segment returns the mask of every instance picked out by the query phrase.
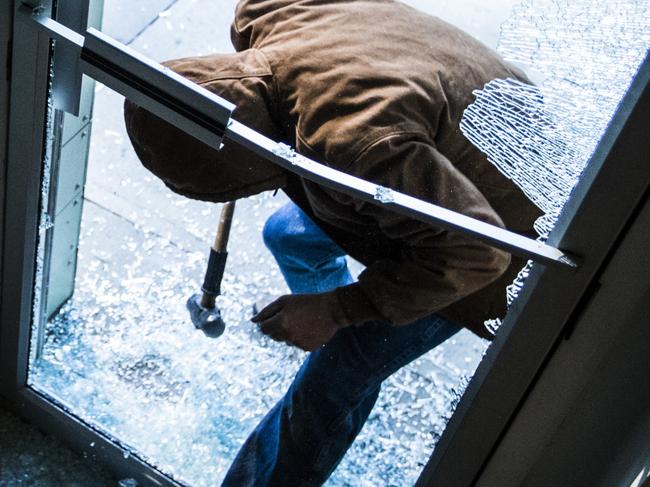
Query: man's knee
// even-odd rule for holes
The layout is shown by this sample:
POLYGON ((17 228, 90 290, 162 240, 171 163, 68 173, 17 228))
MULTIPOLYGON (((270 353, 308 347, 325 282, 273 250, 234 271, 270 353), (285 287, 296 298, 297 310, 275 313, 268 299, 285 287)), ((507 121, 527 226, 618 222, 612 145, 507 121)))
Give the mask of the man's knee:
POLYGON ((287 203, 270 216, 266 222, 262 232, 265 244, 270 251, 277 257, 281 255, 299 255, 302 259, 321 261, 323 257, 323 247, 325 247, 324 253, 329 256, 332 252, 328 245, 334 245, 318 228, 300 208, 292 203, 287 203))
POLYGON ((265 223, 262 233, 263 239, 266 246, 274 255, 285 253, 291 248, 295 246, 300 237, 302 232, 299 225, 295 225, 295 219, 287 207, 282 207, 270 216, 265 223))

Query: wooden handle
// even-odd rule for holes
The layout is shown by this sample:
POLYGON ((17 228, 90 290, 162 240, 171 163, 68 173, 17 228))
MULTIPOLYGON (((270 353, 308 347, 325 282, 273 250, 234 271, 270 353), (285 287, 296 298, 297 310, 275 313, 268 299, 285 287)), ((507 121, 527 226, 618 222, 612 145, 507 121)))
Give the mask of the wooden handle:
POLYGON ((225 203, 221 211, 219 222, 213 247, 217 251, 222 252, 226 251, 233 217, 235 206, 235 201, 231 201, 226 203, 225 203))

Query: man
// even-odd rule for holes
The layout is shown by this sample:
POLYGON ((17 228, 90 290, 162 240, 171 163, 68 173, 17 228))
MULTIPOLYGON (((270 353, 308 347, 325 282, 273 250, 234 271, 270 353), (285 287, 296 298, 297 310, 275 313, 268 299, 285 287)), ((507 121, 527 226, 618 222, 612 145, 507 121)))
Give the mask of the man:
MULTIPOLYGON (((142 162, 176 192, 192 198, 222 202, 281 187, 293 201, 270 217, 263 234, 293 293, 269 305, 252 318, 268 336, 311 351, 285 396, 266 416, 244 444, 223 483, 229 486, 266 486, 320 485, 328 478, 367 419, 386 377, 465 327, 483 338, 491 338, 483 321, 505 314, 504 289, 524 263, 504 252, 455 233, 436 228, 301 179, 229 142, 219 153, 127 101, 125 117, 131 140, 142 162), (354 283, 345 264, 345 253, 367 266, 354 283)), ((532 223, 540 211, 474 147, 458 131, 463 110, 473 99, 472 92, 494 78, 514 77, 526 81, 525 76, 474 39, 446 23, 391 0, 242 0, 237 7, 231 38, 238 53, 173 60, 167 66, 238 105, 233 117, 274 139, 295 147, 298 152, 335 168, 490 223, 533 236, 532 223)))

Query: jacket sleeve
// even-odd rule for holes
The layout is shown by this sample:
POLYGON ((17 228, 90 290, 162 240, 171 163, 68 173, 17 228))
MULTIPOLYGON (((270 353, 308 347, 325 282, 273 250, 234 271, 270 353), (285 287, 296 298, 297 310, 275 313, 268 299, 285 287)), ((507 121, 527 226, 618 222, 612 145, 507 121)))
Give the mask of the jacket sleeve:
MULTIPOLYGON (((374 222, 388 238, 400 241, 402 250, 399 257, 375 261, 360 274, 358 282, 336 289, 337 297, 350 323, 357 324, 379 316, 395 325, 407 324, 423 316, 442 309, 456 301, 477 291, 497 279, 507 268, 510 262, 510 254, 454 232, 448 231, 404 216, 372 203, 365 202, 337 193, 335 197, 348 205, 354 205, 357 214, 374 222)), ((476 186, 431 144, 407 135, 393 135, 377 142, 363 152, 347 171, 357 176, 503 228, 502 221, 476 186)))

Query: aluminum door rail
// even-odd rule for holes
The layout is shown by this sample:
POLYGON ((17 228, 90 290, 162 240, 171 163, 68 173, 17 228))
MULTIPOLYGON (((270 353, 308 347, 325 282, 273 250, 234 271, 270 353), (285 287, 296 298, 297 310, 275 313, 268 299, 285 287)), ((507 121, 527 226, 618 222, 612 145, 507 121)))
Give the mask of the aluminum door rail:
POLYGON ((24 5, 19 9, 25 20, 32 21, 54 39, 68 43, 79 52, 83 71, 92 77, 217 150, 221 148, 223 138, 242 145, 275 164, 304 178, 359 199, 383 206, 391 210, 441 228, 458 232, 538 263, 568 268, 578 268, 578 260, 562 250, 498 227, 331 168, 298 154, 285 144, 276 142, 230 118, 234 105, 94 29, 88 29, 83 36, 42 14, 36 9, 24 5))
MULTIPOLYGON (((223 136, 235 105, 201 87, 160 64, 155 62, 97 30, 90 28, 82 35, 41 13, 39 8, 34 9, 24 4, 18 9, 24 20, 33 19, 40 28, 58 43, 64 42, 67 46, 66 53, 76 52, 83 72, 133 101, 163 119, 171 123, 212 147, 220 149, 223 136)), ((53 70, 55 79, 58 71, 55 59, 53 70)))
POLYGON ((577 268, 576 259, 553 247, 515 233, 402 193, 370 182, 326 166, 295 152, 284 144, 273 141, 233 119, 226 132, 225 137, 255 152, 266 159, 304 178, 362 200, 381 205, 394 211, 430 224, 470 236, 494 246, 540 263, 560 265, 577 268))
MULTIPOLYGON (((54 57, 58 70, 52 80, 52 98, 55 108, 63 110, 76 116, 79 114, 82 84, 82 73, 79 56, 67 43, 57 43, 54 47, 54 57)), ((89 8, 89 2, 84 0, 68 0, 57 3, 56 14, 56 20, 66 26, 79 33, 85 32, 88 26, 89 8)))

